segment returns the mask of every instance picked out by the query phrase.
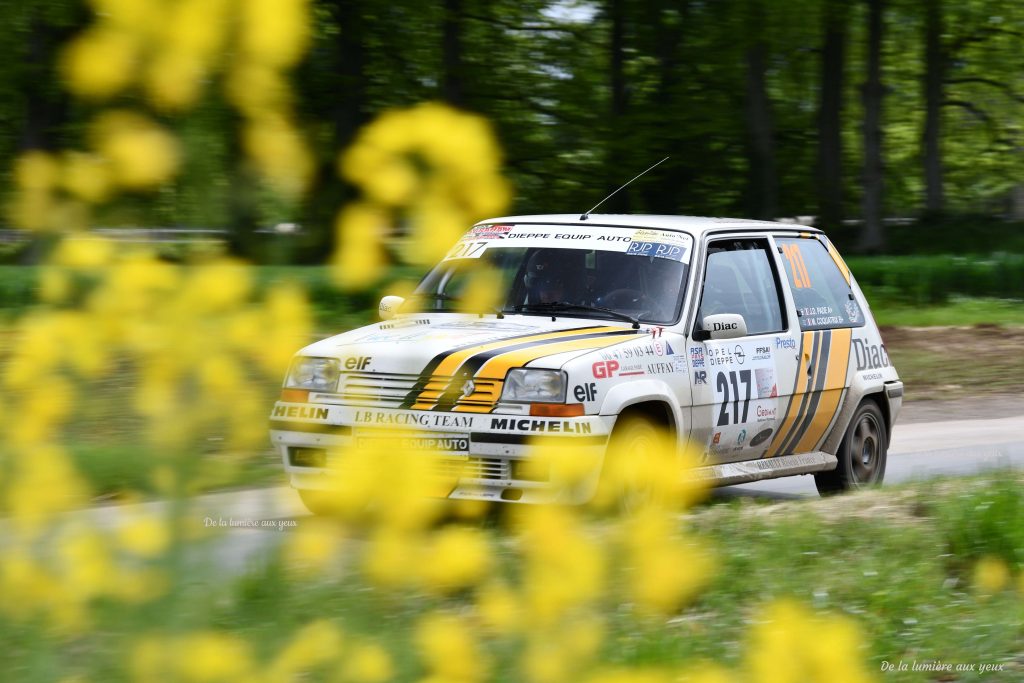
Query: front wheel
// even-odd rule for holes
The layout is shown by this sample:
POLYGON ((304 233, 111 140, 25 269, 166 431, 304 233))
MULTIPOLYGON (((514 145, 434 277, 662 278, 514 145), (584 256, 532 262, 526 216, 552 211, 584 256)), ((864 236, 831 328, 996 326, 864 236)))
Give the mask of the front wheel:
POLYGON ((316 516, 334 516, 338 514, 338 507, 336 503, 333 499, 330 491, 310 489, 296 489, 297 492, 303 504, 309 512, 316 516))
POLYGON ((634 413, 622 416, 616 425, 609 442, 596 499, 598 506, 628 514, 638 510, 654 501, 656 494, 651 477, 651 464, 659 449, 664 448, 665 443, 662 427, 643 415, 634 413))
POLYGON ((866 400, 859 406, 852 419, 837 452, 838 465, 835 470, 816 474, 815 481, 819 494, 825 496, 844 491, 882 484, 886 467, 888 437, 884 418, 878 405, 872 400, 866 400))

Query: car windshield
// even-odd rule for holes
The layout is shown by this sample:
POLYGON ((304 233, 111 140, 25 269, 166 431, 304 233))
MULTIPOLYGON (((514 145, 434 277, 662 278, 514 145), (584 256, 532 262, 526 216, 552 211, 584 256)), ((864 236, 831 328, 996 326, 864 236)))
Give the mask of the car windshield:
POLYGON ((474 258, 448 258, 429 272, 403 307, 401 312, 432 311, 501 312, 511 314, 581 317, 632 320, 658 324, 671 324, 677 319, 688 270, 688 263, 669 258, 617 251, 594 249, 516 246, 488 249, 474 258))

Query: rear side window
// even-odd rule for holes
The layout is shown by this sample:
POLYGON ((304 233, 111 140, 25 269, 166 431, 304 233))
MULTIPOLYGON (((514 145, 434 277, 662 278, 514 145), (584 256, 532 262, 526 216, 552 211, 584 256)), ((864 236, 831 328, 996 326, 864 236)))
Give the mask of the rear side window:
POLYGON ((813 238, 796 238, 784 237, 776 239, 794 299, 801 330, 812 330, 857 327, 865 325, 864 316, 854 296, 850 285, 836 261, 820 241, 813 238))

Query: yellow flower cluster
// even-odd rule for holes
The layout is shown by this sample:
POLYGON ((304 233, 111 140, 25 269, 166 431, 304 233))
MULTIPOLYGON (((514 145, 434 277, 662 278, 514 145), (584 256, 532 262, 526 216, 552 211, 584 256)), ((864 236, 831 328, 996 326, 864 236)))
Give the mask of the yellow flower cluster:
MULTIPOLYGON (((983 597, 990 597, 1012 586, 1013 582, 1013 569, 1003 558, 992 555, 985 555, 976 562, 973 569, 972 582, 976 591, 983 597)), ((1019 571, 1017 578, 1017 590, 1024 596, 1024 571, 1019 571)))
MULTIPOLYGON (((226 96, 242 115, 241 142, 250 163, 279 193, 292 199, 305 191, 313 171, 313 157, 295 124, 285 72, 299 61, 310 38, 309 0, 92 0, 97 20, 71 42, 63 54, 62 69, 68 88, 80 97, 104 103, 136 87, 159 112, 175 113, 195 106, 214 75, 223 70, 226 96)), ((90 150, 53 155, 37 151, 29 152, 18 161, 15 176, 18 191, 9 212, 15 225, 25 229, 61 232, 89 227, 91 206, 110 199, 118 191, 154 190, 173 178, 182 163, 180 147, 175 137, 157 120, 138 111, 113 109, 100 112, 90 128, 90 150)))
POLYGON ((145 422, 149 444, 140 444, 139 457, 159 466, 156 484, 169 493, 185 490, 204 474, 206 463, 192 453, 209 436, 217 436, 225 454, 249 452, 264 441, 265 403, 260 376, 281 376, 294 349, 310 335, 309 313, 301 292, 282 288, 271 291, 263 302, 255 301, 249 270, 237 262, 220 258, 185 268, 165 263, 144 252, 120 252, 103 239, 83 237, 62 241, 42 277, 41 294, 51 307, 36 310, 17 322, 0 370, 4 411, 0 426, 0 505, 15 535, 4 539, 5 551, 0 558, 0 612, 23 619, 42 615, 63 630, 88 626, 89 604, 102 597, 131 601, 151 600, 165 591, 167 579, 146 561, 160 559, 172 545, 175 520, 135 514, 107 533, 69 520, 61 514, 88 502, 91 494, 60 436, 65 423, 89 402, 89 384, 118 367, 122 376, 135 378, 130 406, 145 422))
POLYGON ((334 256, 338 283, 351 288, 367 285, 382 273, 388 246, 400 240, 401 257, 409 263, 432 264, 440 259, 465 229, 475 221, 501 212, 509 201, 510 188, 500 173, 500 153, 486 120, 440 104, 430 103, 384 113, 362 130, 351 147, 339 157, 340 174, 362 190, 363 199, 344 208, 338 215, 336 226, 338 248, 334 256))
MULTIPOLYGON (((708 664, 682 670, 609 666, 602 658, 615 647, 606 621, 609 610, 660 620, 686 609, 715 572, 715 555, 689 532, 681 512, 704 494, 704 487, 679 477, 692 456, 665 434, 648 434, 645 449, 597 455, 539 442, 532 467, 537 478, 595 501, 590 506, 538 505, 509 510, 507 528, 490 528, 478 521, 483 508, 473 503, 442 504, 466 464, 443 454, 384 447, 350 448, 331 455, 337 474, 332 488, 307 499, 335 516, 305 520, 281 542, 283 580, 299 585, 332 579, 338 574, 397 606, 407 597, 421 614, 395 631, 407 632, 423 681, 471 683, 503 676, 532 683, 650 681, 783 683, 867 681, 858 653, 862 639, 851 621, 817 615, 791 602, 776 603, 753 615, 756 624, 741 668, 734 671, 708 664), (604 479, 592 476, 604 456, 604 479)), ((125 390, 130 411, 147 427, 138 457, 156 461, 154 484, 169 498, 187 496, 204 473, 209 437, 217 437, 223 455, 254 450, 265 438, 266 401, 259 376, 279 377, 310 334, 310 315, 301 291, 279 286, 259 301, 249 269, 231 259, 215 258, 183 267, 85 235, 61 242, 39 285, 44 306, 19 321, 0 371, 0 507, 11 519, 0 557, 0 619, 44 624, 60 636, 90 628, 98 601, 148 602, 180 583, 183 567, 167 560, 189 540, 189 525, 167 513, 128 513, 107 531, 68 511, 88 503, 91 493, 61 439, 61 429, 90 399, 86 387, 116 369, 133 380, 125 390)), ((310 154, 295 127, 286 71, 299 61, 309 39, 309 0, 92 0, 98 20, 67 49, 63 70, 74 93, 101 103, 138 88, 164 116, 195 105, 213 75, 223 73, 226 95, 242 115, 241 142, 251 163, 283 194, 298 195, 313 173, 310 154)), ((362 287, 379 276, 391 253, 410 263, 433 263, 474 220, 502 212, 511 191, 500 173, 500 151, 485 120, 437 104, 387 112, 368 126, 338 161, 340 175, 361 189, 363 199, 340 210, 336 225, 339 250, 333 257, 339 284, 362 287)), ((384 640, 344 635, 336 621, 314 618, 265 653, 243 634, 204 628, 142 635, 122 664, 134 681, 286 681, 312 678, 369 683, 395 679, 397 668, 384 640)), ((25 228, 59 231, 88 226, 91 207, 121 192, 158 188, 173 177, 182 161, 176 139, 153 117, 118 109, 101 112, 90 129, 90 152, 29 153, 16 164, 15 222, 25 228)), ((496 274, 483 270, 471 275, 462 304, 470 311, 491 307, 496 274)), ((990 589, 1006 580, 996 564, 979 565, 977 584, 990 589)))

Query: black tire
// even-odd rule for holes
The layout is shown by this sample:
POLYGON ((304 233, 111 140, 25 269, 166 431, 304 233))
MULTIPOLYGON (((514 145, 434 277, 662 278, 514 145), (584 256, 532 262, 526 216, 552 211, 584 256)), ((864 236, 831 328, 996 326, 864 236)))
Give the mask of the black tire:
POLYGON ((887 459, 888 436, 884 416, 876 403, 870 399, 862 402, 855 413, 840 444, 837 454, 838 464, 835 470, 815 474, 815 481, 818 492, 823 496, 831 495, 844 491, 880 485, 884 478, 887 459))
POLYGON ((661 447, 664 443, 661 433, 665 428, 641 413, 628 413, 619 418, 609 441, 596 500, 602 508, 627 514, 634 512, 650 502, 655 494, 649 481, 644 481, 648 460, 656 448, 661 447))
POLYGON ((296 489, 297 492, 304 505, 310 513, 316 516, 336 516, 338 513, 337 505, 333 503, 330 491, 307 489, 296 489))

